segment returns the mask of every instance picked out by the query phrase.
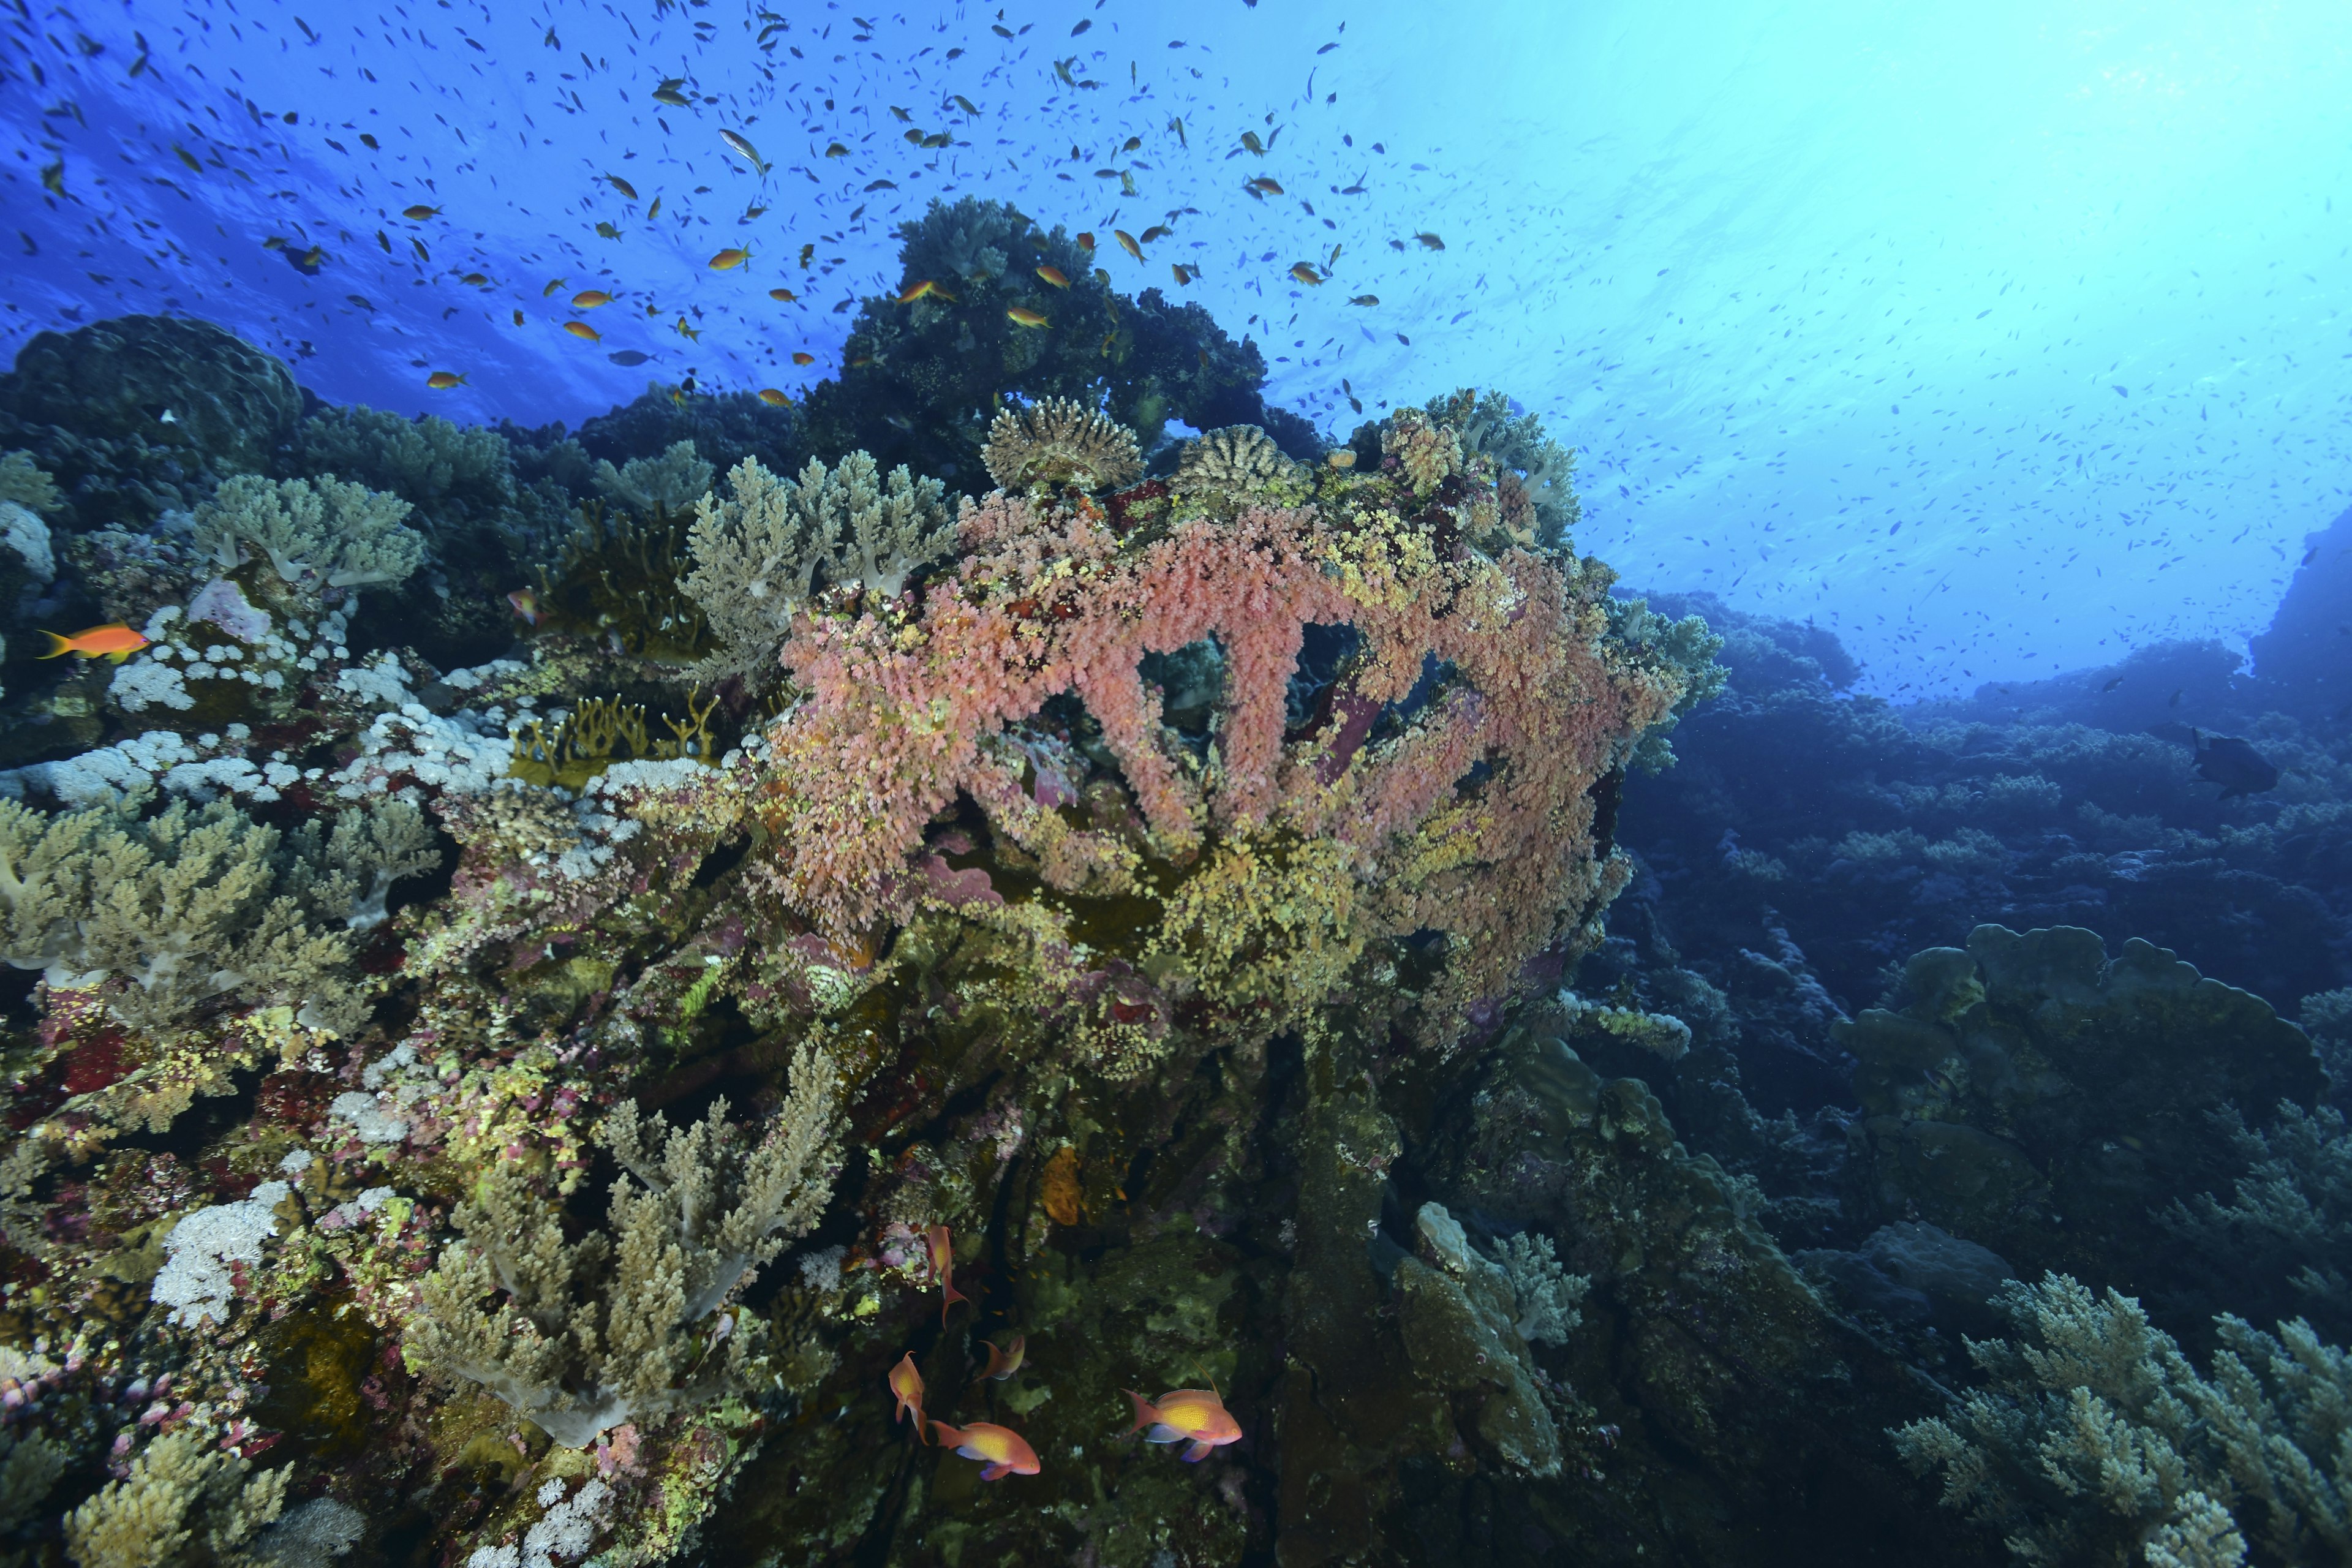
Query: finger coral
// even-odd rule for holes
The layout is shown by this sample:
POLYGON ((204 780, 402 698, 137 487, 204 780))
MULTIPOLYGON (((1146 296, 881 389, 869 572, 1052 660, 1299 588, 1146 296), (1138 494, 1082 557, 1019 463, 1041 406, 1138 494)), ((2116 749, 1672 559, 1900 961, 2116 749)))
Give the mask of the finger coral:
POLYGON ((241 474, 224 482, 215 496, 196 512, 195 542, 226 574, 236 570, 250 553, 267 558, 289 598, 322 603, 341 589, 401 582, 425 562, 424 538, 401 521, 410 510, 409 502, 331 478, 273 481, 241 474))
POLYGON ((739 1376, 758 1336, 755 1321, 719 1311, 748 1277, 814 1223, 829 1194, 837 1154, 838 1071, 824 1051, 805 1045, 793 1058, 791 1092, 762 1142, 746 1152, 727 1123, 722 1100, 698 1125, 665 1129, 649 1147, 633 1105, 624 1105, 606 1123, 604 1140, 627 1173, 613 1185, 608 1228, 569 1241, 560 1213, 539 1204, 514 1162, 496 1163, 454 1217, 467 1239, 449 1247, 424 1286, 424 1312, 405 1335, 410 1361, 480 1383, 562 1445, 581 1448, 620 1424, 711 1401, 739 1376))
POLYGON ((942 504, 943 488, 937 480, 914 479, 903 465, 882 479, 867 454, 853 451, 833 470, 813 458, 796 480, 780 478, 749 458, 729 474, 730 500, 703 496, 689 539, 694 565, 682 583, 727 648, 709 664, 710 675, 748 674, 768 666, 799 607, 821 587, 858 586, 887 597, 899 594, 912 570, 944 554, 953 544, 953 521, 942 504))
POLYGON ((1094 410, 1068 399, 1048 398, 1028 407, 1002 409, 992 423, 981 456, 987 470, 999 486, 1010 491, 1069 488, 1090 491, 1122 489, 1141 476, 1142 463, 1134 434, 1094 410))
POLYGON ((240 1561, 239 1548, 280 1514, 289 1470, 279 1468, 251 1476, 248 1461, 204 1447, 194 1436, 175 1431, 158 1437, 131 1463, 127 1478, 109 1484, 65 1518, 66 1552, 79 1568, 166 1568, 184 1563, 240 1561))

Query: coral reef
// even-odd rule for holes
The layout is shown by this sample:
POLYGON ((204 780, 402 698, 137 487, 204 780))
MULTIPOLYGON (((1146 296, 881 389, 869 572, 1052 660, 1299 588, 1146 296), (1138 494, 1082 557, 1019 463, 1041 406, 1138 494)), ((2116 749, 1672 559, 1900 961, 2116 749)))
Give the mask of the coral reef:
POLYGON ((228 479, 195 514, 194 544, 226 576, 257 557, 269 563, 285 599, 315 616, 334 591, 402 581, 425 560, 424 540, 401 521, 411 510, 408 502, 329 477, 314 480, 269 481, 247 475, 228 479))
POLYGON ((776 652, 803 606, 821 589, 859 589, 896 597, 917 568, 937 559, 951 546, 953 527, 938 480, 918 480, 901 465, 882 480, 870 456, 853 451, 834 469, 813 458, 795 479, 779 478, 748 458, 727 476, 730 498, 701 497, 688 540, 694 565, 682 580, 683 590, 699 605, 723 650, 704 668, 707 677, 773 675, 776 652))
POLYGON ((1000 488, 1014 491, 1071 488, 1091 492, 1125 489, 1141 477, 1142 465, 1134 433, 1080 404, 1050 397, 1024 409, 1003 409, 992 422, 981 455, 985 469, 1000 488))
POLYGON ((2213 1567, 2247 1563, 2251 1543, 2271 1563, 2352 1561, 2352 1479, 2344 1458, 2352 1432, 2352 1357, 2321 1342, 2301 1321, 2282 1324, 2277 1337, 2224 1318, 2210 1378, 2200 1375, 2169 1336, 2150 1324, 2136 1301, 2111 1289, 2095 1294, 2066 1276, 2049 1275, 2037 1286, 2013 1281, 1998 1300, 2015 1338, 1969 1343, 1984 1382, 1949 1415, 1907 1425, 1895 1440, 1915 1470, 1942 1472, 1945 1503, 2001 1534, 2018 1562, 2213 1567))

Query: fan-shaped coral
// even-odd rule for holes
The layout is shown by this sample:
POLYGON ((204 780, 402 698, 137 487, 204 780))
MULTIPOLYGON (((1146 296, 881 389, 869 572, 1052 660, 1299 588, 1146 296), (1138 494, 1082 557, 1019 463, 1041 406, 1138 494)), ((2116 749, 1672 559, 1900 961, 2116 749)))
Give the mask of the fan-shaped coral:
POLYGON ((1076 489, 1091 492, 1119 489, 1132 483, 1141 474, 1140 454, 1133 433, 1097 412, 1068 399, 1049 398, 1025 408, 1006 408, 997 415, 981 455, 990 476, 1006 490, 1076 489))

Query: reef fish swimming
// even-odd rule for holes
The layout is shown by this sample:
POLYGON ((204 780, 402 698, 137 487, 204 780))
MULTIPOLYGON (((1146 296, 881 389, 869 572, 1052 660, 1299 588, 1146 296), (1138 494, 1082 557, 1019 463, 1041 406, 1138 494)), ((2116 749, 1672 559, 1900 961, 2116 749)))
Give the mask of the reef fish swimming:
POLYGON ((37 658, 52 658, 72 652, 86 659, 101 656, 120 664, 150 644, 148 637, 120 622, 89 628, 68 637, 52 632, 42 633, 48 640, 48 649, 37 658))
POLYGON ((976 1422, 961 1428, 935 1420, 930 1426, 940 1445, 952 1447, 960 1456, 984 1462, 981 1477, 983 1481, 994 1481, 1008 1474, 1036 1475, 1041 1468, 1034 1451, 1019 1434, 992 1423, 976 1422))
POLYGON ((2249 795, 2275 788, 2280 779, 2279 770, 2242 738, 2209 735, 2191 730, 2191 739, 2195 751, 2194 769, 2200 776, 2224 786, 2217 801, 2249 795))
POLYGON ((1149 1443, 1187 1443, 1181 1457, 1186 1462, 1198 1462, 1215 1447, 1239 1440, 1242 1428, 1223 1405, 1221 1395, 1213 1390, 1184 1389, 1167 1393, 1156 1401, 1148 1401, 1132 1390, 1124 1390, 1135 1405, 1135 1423, 1129 1435, 1143 1431, 1149 1443))
POLYGON ((928 1254, 934 1279, 942 1288, 942 1325, 946 1321, 948 1308, 952 1304, 969 1300, 955 1289, 952 1280, 953 1253, 950 1228, 944 1225, 934 1225, 928 1229, 926 1239, 928 1254))
POLYGON ((928 1441, 925 1418, 922 1410, 923 1383, 910 1352, 907 1352, 887 1374, 887 1386, 898 1402, 893 1424, 911 1414, 919 1440, 928 1441))

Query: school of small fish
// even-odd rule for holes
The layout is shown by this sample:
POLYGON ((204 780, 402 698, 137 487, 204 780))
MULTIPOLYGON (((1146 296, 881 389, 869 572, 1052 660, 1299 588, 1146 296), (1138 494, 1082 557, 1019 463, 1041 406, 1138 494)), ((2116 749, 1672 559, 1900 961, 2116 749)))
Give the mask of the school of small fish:
MULTIPOLYGON (((956 309, 957 279, 898 277, 896 229, 938 199, 991 196, 1082 235, 1113 288, 1196 299, 1267 355, 1271 395, 1344 434, 1357 417, 1466 384, 1506 386, 1580 452, 1585 534, 1635 584, 1713 590, 1738 606, 1820 621, 1865 660, 1868 686, 1897 699, 2097 663, 2158 636, 2243 635, 2275 599, 2303 535, 2342 507, 2352 390, 2336 368, 2335 197, 2293 185, 2216 94, 2263 92, 2287 42, 2227 37, 2234 65, 2158 143, 2091 110, 2072 147, 2157 182, 2082 205, 2084 230, 1955 221, 1988 203, 2033 209, 2046 168, 2003 154, 2011 122, 1957 100, 1918 115, 1891 80, 1860 88, 1853 135, 1817 131, 1841 61, 1973 48, 1963 17, 1925 7, 1844 30, 1734 19, 1748 77, 1705 87, 1627 51, 1613 14, 1309 16, 1247 4, 1227 16, 929 10, 870 18, 755 5, 735 16, 665 4, 644 14, 563 0, 525 13, 467 0, 299 16, 217 0, 107 7, 71 4, 0 12, 15 57, 0 107, 14 249, 0 347, 115 312, 173 310, 215 318, 285 357, 329 399, 478 419, 579 417, 642 383, 796 395, 838 360, 860 297, 956 309), (2262 172, 2195 195, 2196 220, 2171 217, 2162 175, 2190 154, 2262 172), (1840 161, 1836 178, 1741 163, 1771 130, 1840 161), (1684 141, 1671 182, 1657 134, 1613 107, 1627 79, 1684 141), (1380 89, 1412 71, 1430 84, 1412 102, 1380 89), (1942 178, 1983 187, 1958 208, 1942 178)), ((2352 109, 2311 104, 2300 144, 2341 144, 2352 109)), ((1020 307, 1013 326, 1050 334, 1054 313, 1020 307)))

